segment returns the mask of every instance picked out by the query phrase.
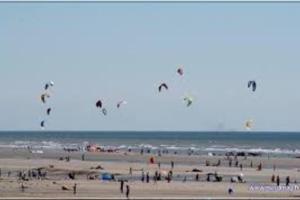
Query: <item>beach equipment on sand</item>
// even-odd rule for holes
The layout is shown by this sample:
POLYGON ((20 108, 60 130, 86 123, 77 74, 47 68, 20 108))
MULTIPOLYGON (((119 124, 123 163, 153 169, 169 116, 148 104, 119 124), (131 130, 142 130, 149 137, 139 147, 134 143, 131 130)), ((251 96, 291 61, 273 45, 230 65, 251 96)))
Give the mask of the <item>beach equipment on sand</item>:
POLYGON ((102 173, 100 175, 100 179, 103 180, 107 180, 108 181, 113 180, 113 175, 107 172, 102 173))
POLYGON ((66 186, 64 185, 60 188, 63 190, 71 190, 66 186))

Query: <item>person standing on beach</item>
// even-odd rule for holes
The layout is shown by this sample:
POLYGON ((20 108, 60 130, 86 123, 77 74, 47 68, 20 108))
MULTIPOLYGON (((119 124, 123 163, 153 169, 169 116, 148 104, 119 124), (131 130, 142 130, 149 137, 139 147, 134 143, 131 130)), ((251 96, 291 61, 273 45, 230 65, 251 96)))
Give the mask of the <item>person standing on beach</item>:
POLYGON ((143 170, 142 173, 141 181, 144 182, 145 177, 144 172, 143 170))
POLYGON ((120 190, 122 194, 123 192, 124 184, 124 180, 121 180, 120 185, 120 190))
POLYGON ((127 199, 129 199, 130 191, 130 187, 127 183, 126 188, 126 195, 127 199))
POLYGON ((236 159, 235 163, 235 167, 238 167, 239 161, 236 159))
POLYGON ((167 179, 169 184, 171 182, 173 173, 171 169, 168 173, 167 179))
POLYGON ((257 168, 257 171, 261 171, 262 169, 262 164, 261 161, 257 168))
POLYGON ((132 177, 132 167, 130 167, 129 169, 129 173, 132 177))
POLYGON ((197 181, 199 181, 199 174, 197 172, 195 179, 197 181))
POLYGON ((288 175, 286 178, 286 186, 289 186, 290 181, 290 177, 288 175))
POLYGON ((280 178, 278 174, 276 178, 277 186, 281 185, 280 184, 280 178))
POLYGON ((275 181, 275 175, 273 174, 271 178, 271 182, 274 183, 275 181))
POLYGON ((174 169, 174 161, 171 161, 171 169, 174 169))
POLYGON ((21 191, 24 192, 25 191, 25 187, 22 181, 21 187, 21 191))
POLYGON ((83 162, 85 159, 85 154, 82 154, 81 158, 83 162))
POLYGON ((75 183, 73 187, 73 194, 75 195, 77 192, 77 184, 75 183))
POLYGON ((154 183, 156 183, 158 179, 158 171, 155 171, 154 179, 154 183))
POLYGON ((150 172, 147 172, 146 177, 146 182, 149 183, 150 178, 149 173, 150 172))

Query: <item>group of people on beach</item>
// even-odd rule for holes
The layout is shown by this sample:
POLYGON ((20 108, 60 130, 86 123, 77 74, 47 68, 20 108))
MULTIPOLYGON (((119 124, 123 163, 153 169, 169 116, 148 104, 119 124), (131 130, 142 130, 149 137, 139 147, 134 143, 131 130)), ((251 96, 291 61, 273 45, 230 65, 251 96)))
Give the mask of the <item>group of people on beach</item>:
MULTIPOLYGON (((174 175, 175 163, 173 160, 170 160, 168 166, 169 170, 161 170, 161 161, 153 156, 152 155, 146 164, 156 164, 158 169, 154 171, 154 173, 150 175, 150 171, 146 171, 142 168, 140 176, 137 177, 143 183, 150 183, 152 180, 155 184, 158 181, 166 181, 169 183, 173 180, 178 181, 176 180, 180 179, 184 182, 189 181, 199 181, 201 180, 209 182, 219 182, 223 181, 223 177, 215 171, 211 173, 206 173, 206 178, 198 173, 203 171, 198 169, 193 169, 192 172, 198 172, 193 174, 178 174, 174 175), (191 176, 195 176, 192 179, 191 176)), ((224 160, 218 159, 213 163, 210 161, 214 159, 205 160, 205 166, 209 166, 218 167, 222 165, 222 164, 229 167, 239 167, 242 172, 244 166, 252 168, 253 166, 253 162, 248 160, 246 165, 247 156, 244 156, 244 162, 242 157, 234 156, 225 156, 224 160)), ((17 172, 17 177, 21 184, 21 188, 24 193, 26 186, 23 184, 27 181, 34 179, 44 180, 48 174, 47 168, 36 168, 34 169, 30 169, 26 171, 22 170, 17 172)), ((130 176, 126 178, 126 175, 116 175, 112 174, 112 181, 120 182, 120 190, 121 194, 125 194, 128 199, 130 195, 130 186, 128 182, 135 180, 136 176, 133 176, 133 169, 131 166, 129 169, 129 174, 130 176)), ((242 175, 241 176, 237 175, 236 177, 232 177, 226 180, 232 183, 245 183, 244 179, 242 175)), ((273 174, 271 178, 271 182, 277 184, 275 185, 280 186, 280 176, 273 174)), ((71 171, 66 174, 68 179, 73 180, 77 179, 75 171, 71 171)), ((77 182, 71 187, 67 187, 66 191, 67 190, 73 190, 73 194, 76 195, 77 193, 77 182)), ((285 179, 285 185, 288 187, 291 181, 289 175, 285 179)), ((258 162, 256 170, 258 171, 262 171, 262 162, 258 162)), ((69 155, 65 157, 66 158, 62 157, 58 160, 63 160, 70 161, 71 157, 69 155)), ((84 161, 86 160, 86 154, 81 154, 81 160, 84 161)), ((95 169, 101 170, 103 169, 99 164, 95 169)), ((234 189, 230 188, 231 189, 228 193, 232 194, 234 189)), ((94 180, 98 179, 99 177, 96 173, 94 180)), ((276 165, 273 165, 273 170, 276 171, 276 165)), ((0 178, 3 173, 0 168, 0 178)), ((8 178, 11 174, 11 171, 8 171, 8 178)), ((141 154, 144 154, 144 151, 141 151, 141 154)), ((147 154, 150 151, 146 151, 147 154)))

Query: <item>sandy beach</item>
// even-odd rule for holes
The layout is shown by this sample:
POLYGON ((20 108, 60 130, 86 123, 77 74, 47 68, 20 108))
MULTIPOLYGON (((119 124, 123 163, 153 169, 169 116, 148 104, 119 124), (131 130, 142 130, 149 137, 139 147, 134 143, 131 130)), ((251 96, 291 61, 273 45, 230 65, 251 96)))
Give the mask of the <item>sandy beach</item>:
POLYGON ((130 198, 188 198, 225 197, 229 198, 246 197, 257 197, 268 198, 272 197, 285 198, 295 198, 300 197, 300 187, 298 183, 300 179, 300 173, 298 169, 300 165, 300 159, 294 158, 252 157, 237 157, 238 167, 234 164, 230 167, 226 156, 165 155, 159 156, 152 154, 143 154, 128 152, 116 152, 112 153, 102 152, 85 152, 83 161, 81 152, 46 151, 42 154, 34 154, 25 149, 1 149, 0 160, 1 175, 0 184, 0 198, 16 197, 21 198, 29 197, 50 198, 54 197, 69 198, 126 198, 125 191, 120 193, 120 180, 124 180, 124 187, 130 185, 130 198), (47 174, 41 177, 34 177, 27 172, 39 168, 47 174), (113 180, 101 180, 101 176, 104 172, 115 175, 113 180), (273 174, 280 177, 280 186, 276 187, 276 182, 270 182, 273 174), (154 181, 155 171, 161 172, 162 180, 154 181), (232 177, 242 176, 243 182, 232 182, 232 177), (149 184, 146 179, 142 182, 142 170, 145 175, 149 171, 149 184), (165 178, 171 169, 173 174, 170 183, 165 178), (219 183, 214 180, 215 173, 223 179, 219 183), (286 176, 290 177, 289 187, 286 187, 286 176), (207 173, 212 173, 211 180, 207 180, 207 173), (149 162, 150 157, 154 157, 154 165, 149 162), (257 167, 261 162, 262 170, 258 172, 257 167), (20 172, 25 175, 23 179, 19 177, 20 172), (228 191, 230 187, 233 191, 230 195, 228 191), (76 182, 76 195, 73 187, 76 182), (220 162, 220 166, 211 166, 216 164, 220 162), (70 162, 64 159, 69 156, 70 162), (174 164, 173 170, 171 166, 172 160, 174 164), (74 174, 71 179, 69 173, 74 174), (205 166, 208 161, 210 166, 205 166), (133 172, 130 174, 130 167, 133 172), (195 179, 198 173, 198 180, 195 179), (243 166, 241 170, 240 163, 243 166))

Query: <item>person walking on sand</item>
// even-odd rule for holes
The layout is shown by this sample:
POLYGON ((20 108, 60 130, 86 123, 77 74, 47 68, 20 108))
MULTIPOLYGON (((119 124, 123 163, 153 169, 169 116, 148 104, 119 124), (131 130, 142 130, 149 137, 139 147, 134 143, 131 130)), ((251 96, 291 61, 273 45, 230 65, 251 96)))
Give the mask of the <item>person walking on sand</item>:
POLYGON ((171 161, 171 169, 174 169, 174 161, 171 161))
POLYGON ((124 180, 121 180, 120 185, 120 190, 122 194, 123 192, 124 184, 124 180))
POLYGON ((127 183, 126 188, 126 195, 127 199, 129 199, 130 191, 130 187, 127 183))
POLYGON ((277 186, 281 185, 280 184, 280 178, 278 174, 276 178, 277 186))
POLYGON ((82 154, 81 158, 83 162, 85 159, 85 154, 82 154))
POLYGON ((289 186, 290 181, 290 177, 288 175, 286 178, 286 186, 289 186))
POLYGON ((129 174, 132 175, 132 167, 130 167, 129 170, 129 174))
POLYGON ((75 195, 77 192, 77 184, 75 183, 73 187, 73 194, 75 195))

